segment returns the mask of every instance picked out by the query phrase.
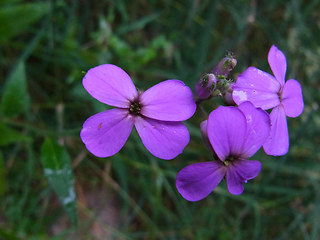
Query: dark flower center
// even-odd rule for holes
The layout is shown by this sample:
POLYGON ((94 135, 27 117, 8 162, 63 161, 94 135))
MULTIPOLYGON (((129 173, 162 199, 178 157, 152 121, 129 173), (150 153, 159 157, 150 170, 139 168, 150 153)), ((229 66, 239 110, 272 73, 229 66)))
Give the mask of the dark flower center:
POLYGON ((141 104, 137 101, 132 101, 130 105, 129 110, 130 114, 137 115, 139 115, 141 110, 141 104))
POLYGON ((232 162, 237 159, 237 157, 230 155, 232 156, 228 156, 223 163, 224 163, 225 166, 227 166, 232 162))
POLYGON ((278 94, 280 102, 282 102, 282 91, 279 91, 278 94))

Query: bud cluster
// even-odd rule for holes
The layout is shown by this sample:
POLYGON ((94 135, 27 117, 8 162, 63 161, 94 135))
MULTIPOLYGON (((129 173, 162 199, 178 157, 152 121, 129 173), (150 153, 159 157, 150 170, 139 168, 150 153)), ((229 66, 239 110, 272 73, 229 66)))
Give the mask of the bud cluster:
POLYGON ((232 70, 233 70, 237 63, 237 61, 232 54, 229 54, 221 60, 212 70, 211 72, 203 75, 200 79, 196 85, 196 92, 200 100, 205 100, 217 96, 223 96, 225 97, 229 95, 232 90, 233 80, 229 79, 228 80, 228 76, 232 70))

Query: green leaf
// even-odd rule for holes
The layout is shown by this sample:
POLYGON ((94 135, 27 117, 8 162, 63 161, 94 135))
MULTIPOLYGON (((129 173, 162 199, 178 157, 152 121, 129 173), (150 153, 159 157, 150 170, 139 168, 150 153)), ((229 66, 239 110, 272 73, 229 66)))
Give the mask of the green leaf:
POLYGON ((1 21, 0 30, 0 44, 9 40, 13 37, 27 30, 30 30, 30 26, 42 17, 47 12, 49 8, 47 3, 29 3, 27 4, 11 5, 0 8, 0 23, 1 21))
POLYGON ((2 123, 0 123, 0 146, 3 145, 8 145, 13 143, 20 142, 29 141, 30 139, 29 137, 13 129, 2 123))
POLYGON ((8 78, 6 84, 4 88, 2 100, 1 107, 3 114, 10 118, 18 116, 19 114, 28 110, 29 106, 29 97, 27 89, 26 77, 24 63, 20 62, 16 67, 8 78))
POLYGON ((76 197, 74 187, 74 179, 73 172, 71 166, 71 161, 69 156, 65 148, 54 143, 50 139, 46 139, 42 146, 42 163, 44 167, 44 174, 47 178, 50 184, 55 191, 61 203, 65 209, 70 219, 75 226, 77 222, 76 197))

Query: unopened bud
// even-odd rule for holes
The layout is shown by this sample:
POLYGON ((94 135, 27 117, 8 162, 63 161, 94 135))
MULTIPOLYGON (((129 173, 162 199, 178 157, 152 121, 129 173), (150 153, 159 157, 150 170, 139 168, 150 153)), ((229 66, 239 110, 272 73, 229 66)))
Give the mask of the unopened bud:
POLYGON ((221 94, 219 95, 225 96, 228 92, 232 90, 231 87, 234 83, 233 80, 229 79, 227 79, 224 77, 219 79, 218 80, 216 87, 216 90, 219 90, 221 94))
POLYGON ((219 89, 215 89, 212 94, 212 96, 216 97, 217 96, 221 96, 222 95, 220 90, 219 89))
POLYGON ((231 83, 229 87, 229 88, 224 95, 224 99, 227 105, 232 106, 236 105, 234 101, 232 96, 233 88, 234 83, 231 83))
POLYGON ((208 99, 211 95, 214 90, 215 90, 216 86, 217 80, 214 74, 210 73, 211 74, 206 74, 202 77, 201 78, 196 85, 196 92, 200 100, 201 99, 208 99))
POLYGON ((207 128, 207 120, 206 120, 202 122, 201 121, 200 127, 202 136, 204 143, 209 150, 213 152, 213 149, 211 145, 208 137, 207 128))
POLYGON ((237 61, 232 54, 229 54, 225 57, 213 68, 212 73, 216 75, 222 75, 226 77, 230 74, 230 73, 235 67, 237 63, 237 61))
POLYGON ((224 94, 228 91, 230 84, 229 80, 227 79, 220 79, 217 84, 217 89, 219 89, 222 94, 224 94))

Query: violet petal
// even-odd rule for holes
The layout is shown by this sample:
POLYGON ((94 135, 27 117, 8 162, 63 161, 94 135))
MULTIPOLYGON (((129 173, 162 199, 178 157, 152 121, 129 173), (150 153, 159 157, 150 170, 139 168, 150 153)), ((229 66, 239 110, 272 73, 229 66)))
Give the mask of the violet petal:
POLYGON ((245 181, 239 174, 237 171, 236 167, 235 167, 230 164, 228 167, 227 171, 226 176, 227 187, 229 192, 234 195, 238 195, 242 193, 244 189, 243 184, 245 181))
POLYGON ((261 167, 261 163, 258 161, 242 159, 238 159, 232 163, 233 167, 236 168, 237 173, 246 181, 254 178, 260 173, 261 167))
POLYGON ((133 118, 129 115, 127 110, 119 109, 112 109, 94 115, 89 118, 84 122, 83 127, 81 131, 80 136, 87 148, 91 153, 98 157, 108 157, 113 155, 120 151, 121 148, 123 147, 129 136, 133 127, 133 118))
POLYGON ((275 77, 281 85, 282 86, 284 86, 287 66, 286 58, 282 51, 278 49, 275 45, 272 45, 272 46, 269 51, 268 56, 268 61, 271 69, 275 77))
POLYGON ((274 77, 269 74, 258 69, 253 67, 249 67, 248 69, 238 76, 237 80, 233 88, 233 99, 238 105, 245 101, 249 101, 253 103, 256 107, 260 107, 264 110, 272 108, 280 104, 278 93, 281 87, 279 83, 274 77))
POLYGON ((192 164, 182 169, 178 174, 176 180, 176 186, 178 191, 186 200, 191 201, 198 201, 208 196, 221 181, 224 176, 225 176, 226 168, 219 160, 217 161, 205 162, 192 164))
POLYGON ((83 85, 90 95, 95 98, 101 102, 112 106, 124 108, 128 108, 131 100, 135 99, 138 93, 131 79, 127 73, 119 67, 111 64, 105 64, 93 68, 89 70, 86 74, 83 79, 83 85))
POLYGON ((270 129, 271 125, 269 115, 265 111, 260 108, 255 108, 251 102, 245 102, 239 105, 239 109, 243 112, 246 118, 247 122, 247 131, 245 141, 243 148, 242 157, 249 158, 255 154, 262 146, 266 140, 270 133, 270 129))
POLYGON ((159 120, 168 121, 183 121, 188 119, 194 114, 196 107, 193 97, 192 91, 182 81, 176 80, 168 80, 160 83, 152 87, 143 93, 140 97, 141 105, 142 105, 141 114, 150 118, 159 120))
POLYGON ((279 156, 283 155, 287 153, 289 148, 289 139, 287 123, 285 111, 281 103, 279 106, 273 109, 270 115, 271 125, 270 135, 269 136, 263 146, 265 152, 269 155, 279 156))
POLYGON ((294 80, 295 79, 290 79, 285 83, 282 94, 282 103, 284 107, 287 116, 292 117, 296 117, 300 115, 303 111, 304 107, 304 105, 301 86, 298 81, 294 80))
POLYGON ((208 119, 207 129, 210 142, 214 150, 220 159, 223 161, 230 155, 241 155, 245 137, 246 129, 246 119, 244 115, 238 108, 230 106, 231 107, 226 107, 220 106, 219 108, 211 112, 208 119))
POLYGON ((135 126, 142 141, 146 148, 155 156, 162 159, 169 160, 174 158, 183 152, 183 150, 189 142, 190 138, 189 133, 186 127, 183 123, 179 122, 168 122, 156 120, 144 117, 136 117, 135 122, 135 126))

